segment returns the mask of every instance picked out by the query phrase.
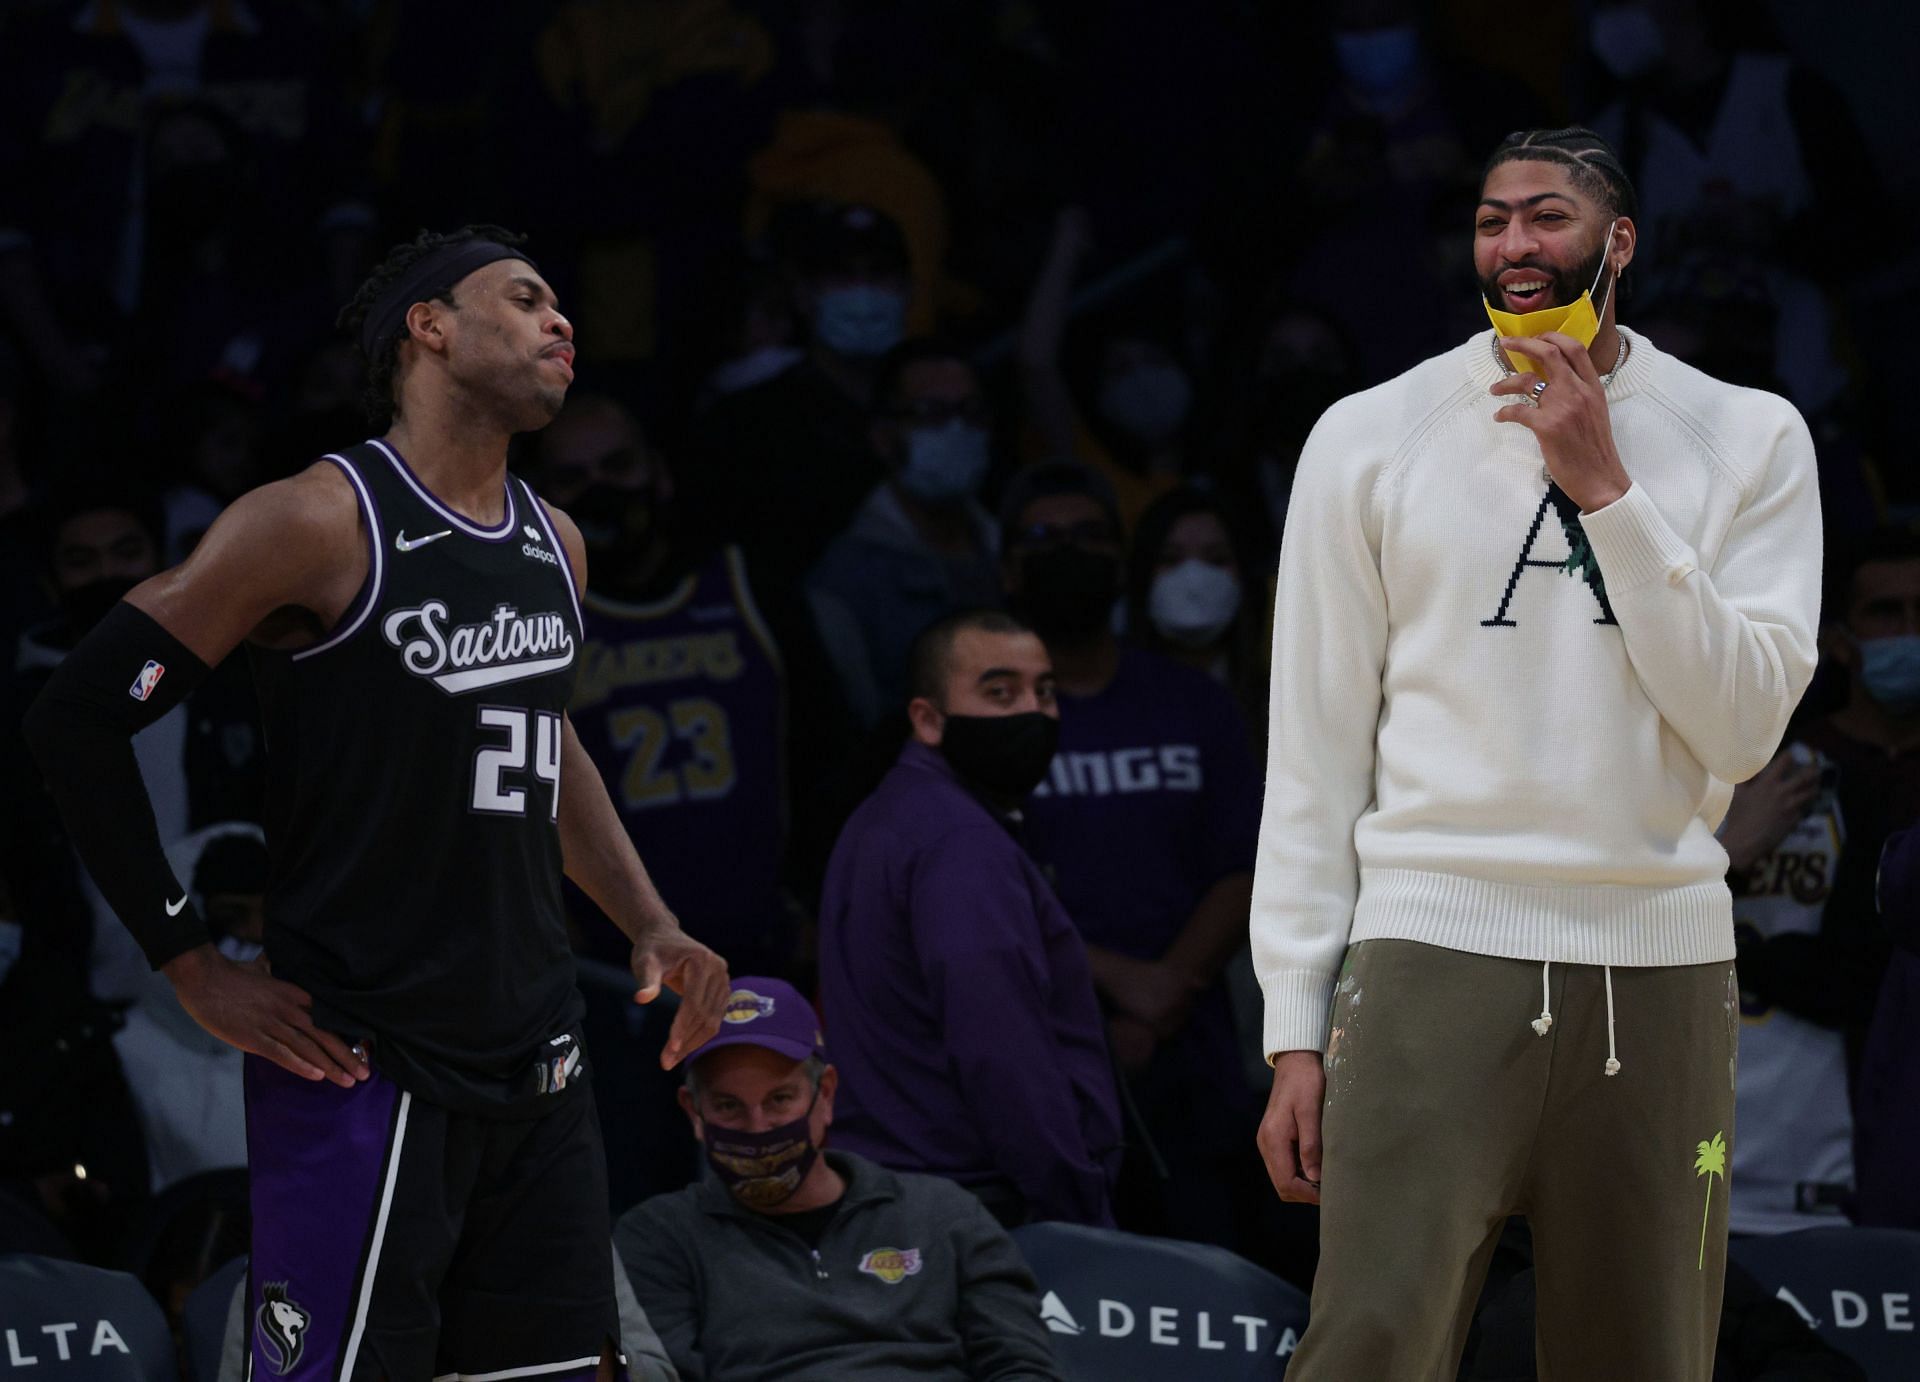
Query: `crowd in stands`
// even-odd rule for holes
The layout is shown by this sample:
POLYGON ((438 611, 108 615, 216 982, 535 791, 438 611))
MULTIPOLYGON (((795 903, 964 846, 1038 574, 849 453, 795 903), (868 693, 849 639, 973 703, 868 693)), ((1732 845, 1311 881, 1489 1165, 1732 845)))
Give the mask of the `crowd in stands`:
MULTIPOLYGON (((671 1077, 656 1066, 665 1023, 595 977, 626 961, 624 938, 571 888, 625 1282, 658 1336, 635 1376, 770 1377, 810 1349, 832 1376, 1062 1377, 1050 1348, 1086 1328, 1021 1259, 1019 1229, 1044 1221, 1209 1244, 1306 1290, 1315 1268, 1316 1211, 1277 1201, 1253 1141, 1268 1078, 1246 936, 1265 747, 1273 579, 1295 456, 1323 408, 1485 328, 1468 252, 1482 159, 1510 128, 1588 123, 1621 150, 1645 211, 1620 318, 1716 377, 1785 394, 1813 425, 1828 535, 1822 669, 1771 765, 1734 791, 1722 832, 1734 897, 1742 1021, 1731 1187, 1736 1236, 1851 1225, 1920 1231, 1920 490, 1888 330, 1920 305, 1912 241, 1889 233, 1920 184, 1877 152, 1847 96, 1787 47, 1764 6, 1715 0, 1535 5, 1524 35, 1483 0, 1330 0, 1316 7, 1193 0, 16 0, 0 12, 0 1249, 134 1272, 181 1335, 189 1291, 245 1247, 240 1057, 189 1019, 80 869, 18 733, 23 712, 61 657, 135 584, 182 559, 228 501, 364 438, 362 361, 333 318, 390 243, 475 222, 515 229, 577 330, 578 382, 555 423, 516 442, 515 467, 579 524, 590 558, 572 719, 664 898, 736 975, 740 1029, 671 1077), (784 1197, 757 1205, 724 1168, 765 1159, 772 1129, 803 1150, 784 1197), (800 1338, 780 1305, 799 1262, 831 1286, 800 1338), (840 1275, 919 1297, 884 1321, 840 1275)), ((261 808, 268 762, 244 654, 135 741, 163 841, 229 958, 261 954, 268 853, 261 808)), ((1749 1375, 1818 1344, 1743 1278, 1722 1351, 1749 1375)), ((1499 1332, 1531 1317, 1525 1234, 1504 1243, 1467 1376, 1499 1378, 1499 1332)))

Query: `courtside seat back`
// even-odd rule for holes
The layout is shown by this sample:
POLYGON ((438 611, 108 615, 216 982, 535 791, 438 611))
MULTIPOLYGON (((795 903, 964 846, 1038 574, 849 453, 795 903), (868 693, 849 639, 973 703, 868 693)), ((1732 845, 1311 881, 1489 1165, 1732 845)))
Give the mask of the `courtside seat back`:
POLYGON ((1767 1291, 1796 1309, 1825 1341, 1863 1366, 1871 1382, 1909 1382, 1920 1377, 1920 1232, 1895 1229, 1833 1227, 1733 1240, 1729 1255, 1760 1281, 1767 1291))
POLYGON ((188 1296, 182 1311, 181 1332, 184 1345, 187 1382, 217 1382, 221 1357, 235 1294, 247 1274, 248 1258, 244 1253, 215 1269, 188 1296))
POLYGON ((36 1382, 173 1382, 178 1376, 171 1337, 161 1309, 133 1275, 27 1254, 0 1255, 0 1379, 32 1379, 36 1382))
POLYGON ((1042 1316, 1065 1374, 1075 1382, 1237 1382, 1280 1378, 1305 1326, 1308 1301, 1302 1291, 1220 1247, 1065 1224, 1041 1223, 1019 1227, 1012 1234, 1038 1279, 1042 1316))

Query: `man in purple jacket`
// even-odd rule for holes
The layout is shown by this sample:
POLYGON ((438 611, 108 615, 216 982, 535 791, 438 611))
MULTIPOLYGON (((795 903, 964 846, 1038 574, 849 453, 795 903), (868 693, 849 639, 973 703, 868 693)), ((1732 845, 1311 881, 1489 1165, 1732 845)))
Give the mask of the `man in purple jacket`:
POLYGON ((983 610, 948 616, 919 635, 910 672, 912 737, 880 787, 850 818, 829 864, 821 916, 821 1000, 842 1080, 836 1113, 835 1144, 892 1168, 947 1176, 973 1189, 1004 1223, 1041 1219, 1111 1224, 1110 1194, 1121 1142, 1116 1087, 1084 946, 1041 872, 1018 843, 1022 805, 1053 759, 1058 727, 1051 664, 1039 637, 1012 616, 983 610))

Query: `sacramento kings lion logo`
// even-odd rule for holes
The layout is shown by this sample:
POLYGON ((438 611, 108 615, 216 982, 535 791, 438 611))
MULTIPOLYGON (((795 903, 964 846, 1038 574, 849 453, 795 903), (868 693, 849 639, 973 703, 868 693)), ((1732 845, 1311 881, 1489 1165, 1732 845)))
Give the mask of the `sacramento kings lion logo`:
POLYGON ((276 1376, 285 1376, 293 1370, 300 1358, 311 1319, 310 1313, 287 1297, 287 1282, 266 1283, 262 1292, 263 1299, 255 1314, 255 1339, 263 1364, 276 1376))

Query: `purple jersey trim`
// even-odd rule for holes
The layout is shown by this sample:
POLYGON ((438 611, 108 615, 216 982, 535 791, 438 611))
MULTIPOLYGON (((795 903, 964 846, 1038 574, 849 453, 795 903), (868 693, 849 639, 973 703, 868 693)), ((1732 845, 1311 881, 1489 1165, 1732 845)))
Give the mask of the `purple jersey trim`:
POLYGON ((580 636, 584 638, 585 626, 579 596, 579 585, 572 567, 570 557, 565 546, 560 540, 545 506, 522 479, 521 485, 526 488, 531 506, 559 558, 561 569, 576 618, 576 626, 580 636))
POLYGON ((383 541, 377 506, 369 489, 353 465, 340 454, 328 454, 322 458, 339 466, 354 488, 367 523, 370 565, 368 575, 345 620, 334 633, 319 644, 294 652, 291 660, 297 662, 332 648, 347 640, 361 627, 377 604, 384 574, 383 541))
POLYGON ((514 537, 518 518, 512 483, 506 483, 506 511, 502 523, 492 528, 481 526, 455 512, 436 497, 417 477, 403 458, 390 446, 376 438, 369 443, 383 453, 393 465, 397 473, 419 498, 441 518, 465 534, 485 541, 498 542, 514 537))

